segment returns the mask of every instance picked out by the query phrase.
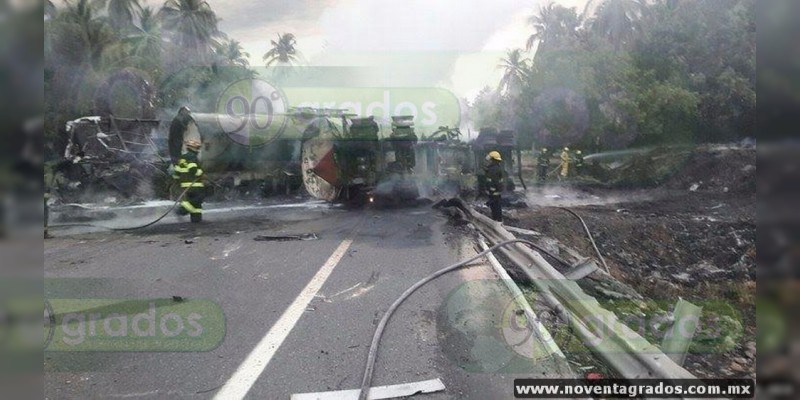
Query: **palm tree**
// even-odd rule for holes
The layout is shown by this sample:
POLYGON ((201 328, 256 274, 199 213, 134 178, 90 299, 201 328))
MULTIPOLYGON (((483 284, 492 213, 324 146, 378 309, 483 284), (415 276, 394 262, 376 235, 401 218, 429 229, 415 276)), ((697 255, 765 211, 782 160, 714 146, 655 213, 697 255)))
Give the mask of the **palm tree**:
POLYGON ((577 30, 580 25, 580 21, 574 8, 568 8, 552 3, 551 3, 546 6, 540 8, 539 12, 528 18, 529 23, 534 28, 534 32, 528 39, 526 43, 526 49, 529 50, 538 42, 541 50, 546 46, 553 47, 563 44, 572 39, 575 39, 577 30))
POLYGON ((103 59, 115 42, 116 38, 106 19, 98 16, 100 10, 95 2, 88 0, 64 1, 64 7, 52 11, 45 25, 45 84, 51 96, 46 96, 46 106, 53 116, 47 118, 52 123, 61 123, 64 118, 89 112, 92 108, 94 93, 103 78, 103 59))
POLYGON ((89 0, 78 0, 77 4, 66 0, 66 8, 57 14, 57 27, 53 33, 57 35, 63 34, 69 37, 59 37, 61 43, 74 42, 73 46, 78 46, 77 53, 69 55, 94 66, 98 64, 105 49, 112 44, 114 40, 113 33, 104 19, 95 16, 96 10, 96 4, 89 0))
POLYGON ((554 5, 551 3, 545 7, 540 7, 539 13, 535 14, 528 18, 528 23, 534 28, 534 32, 528 39, 526 43, 526 50, 530 51, 537 42, 543 41, 548 30, 549 19, 551 21, 550 11, 554 5))
POLYGON ((278 41, 272 40, 271 43, 272 47, 268 52, 264 54, 263 59, 266 63, 266 66, 276 63, 286 65, 290 65, 296 62, 299 55, 295 47, 296 43, 295 35, 289 33, 278 34, 278 41))
MULTIPOLYGON (((593 18, 589 21, 591 29, 600 36, 604 37, 612 43, 617 50, 629 44, 635 32, 640 29, 637 23, 647 8, 647 3, 643 0, 603 0, 596 8, 593 18)), ((590 1, 587 5, 587 10, 592 3, 590 1)))
POLYGON ((126 30, 133 27, 133 23, 138 13, 143 9, 138 0, 108 0, 107 10, 110 24, 114 29, 121 30, 126 30))
POLYGON ((172 35, 172 43, 182 50, 189 59, 204 64, 208 61, 214 43, 214 39, 219 33, 217 25, 218 19, 208 3, 203 0, 166 0, 159 13, 163 22, 163 28, 170 31, 172 35))
POLYGON ((235 40, 228 40, 217 46, 216 51, 217 56, 219 57, 224 65, 247 67, 249 66, 249 61, 250 53, 244 52, 240 42, 235 40))
POLYGON ((498 67, 505 69, 497 90, 501 93, 516 93, 520 89, 523 82, 529 75, 530 66, 528 59, 523 58, 521 49, 509 50, 506 57, 501 60, 498 67))
POLYGON ((161 27, 155 11, 149 7, 141 9, 139 21, 139 26, 133 26, 131 33, 122 40, 125 45, 129 47, 131 53, 140 60, 154 68, 158 68, 164 48, 164 44, 161 32, 161 27))

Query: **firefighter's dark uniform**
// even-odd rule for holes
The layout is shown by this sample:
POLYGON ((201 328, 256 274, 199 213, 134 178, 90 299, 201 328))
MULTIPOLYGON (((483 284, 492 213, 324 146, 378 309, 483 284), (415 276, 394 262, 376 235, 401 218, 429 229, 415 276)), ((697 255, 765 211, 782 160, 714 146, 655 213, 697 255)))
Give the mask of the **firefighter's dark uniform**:
POLYGON ((585 165, 584 158, 582 153, 579 149, 574 156, 575 160, 575 168, 576 174, 581 174, 583 171, 585 165))
POLYGON ((547 173, 550 165, 550 155, 549 151, 544 147, 540 152, 537 160, 538 172, 539 181, 543 183, 546 179, 547 173))
POLYGON ((487 203, 491 210, 491 216, 494 221, 502 221, 501 198, 502 190, 504 186, 503 181, 503 168, 499 160, 492 159, 485 168, 486 186, 489 197, 488 203, 487 203))
POLYGON ((178 212, 184 215, 188 213, 191 217, 191 222, 200 222, 202 219, 202 205, 205 195, 205 189, 203 181, 203 171, 198 164, 197 151, 188 150, 180 159, 174 169, 174 173, 173 177, 180 182, 181 191, 188 189, 184 198, 181 202, 181 208, 178 212))
POLYGON ((188 107, 181 107, 178 113, 172 120, 169 128, 168 147, 169 155, 173 164, 177 164, 181 156, 182 145, 183 145, 185 138, 185 133, 189 125, 193 120, 188 107))

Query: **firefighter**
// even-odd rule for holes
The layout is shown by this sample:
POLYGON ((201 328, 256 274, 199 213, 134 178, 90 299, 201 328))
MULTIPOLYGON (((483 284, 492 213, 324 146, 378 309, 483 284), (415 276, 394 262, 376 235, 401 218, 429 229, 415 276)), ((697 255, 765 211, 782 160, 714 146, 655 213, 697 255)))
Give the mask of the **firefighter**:
POLYGON ((180 186, 186 193, 177 212, 181 215, 189 214, 191 218, 191 222, 196 223, 202 221, 202 205, 205 195, 205 189, 203 181, 203 170, 199 167, 198 156, 201 146, 200 141, 190 140, 185 143, 186 151, 179 160, 174 169, 174 173, 173 177, 180 182, 180 186))
POLYGON ((585 165, 584 158, 582 154, 581 150, 576 150, 574 158, 574 161, 575 171, 577 175, 583 174, 582 173, 585 165))
POLYGON ((190 124, 194 122, 190 109, 183 105, 171 122, 169 129, 168 146, 169 155, 173 165, 177 164, 181 157, 182 147, 186 139, 185 136, 190 124))
POLYGON ((501 164, 502 160, 500 153, 497 151, 490 151, 486 157, 488 163, 485 168, 486 189, 489 199, 487 203, 491 210, 491 216, 494 221, 502 222, 501 197, 501 193, 504 187, 503 177, 504 173, 503 168, 501 164))
POLYGON ((545 182, 550 163, 550 154, 547 148, 543 147, 540 152, 537 161, 539 182, 545 182))
POLYGON ((569 165, 571 161, 568 147, 564 147, 560 155, 561 162, 560 163, 560 172, 559 179, 563 179, 567 177, 569 172, 569 165))

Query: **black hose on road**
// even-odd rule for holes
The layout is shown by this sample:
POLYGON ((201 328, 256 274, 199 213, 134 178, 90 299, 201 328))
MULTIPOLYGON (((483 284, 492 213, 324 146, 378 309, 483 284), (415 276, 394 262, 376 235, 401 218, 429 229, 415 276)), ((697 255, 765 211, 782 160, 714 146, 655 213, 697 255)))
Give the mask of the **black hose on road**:
POLYGON ((520 239, 514 239, 499 243, 489 248, 466 260, 457 263, 437 271, 414 284, 401 295, 389 308, 383 316, 376 328, 369 351, 359 395, 359 400, 366 400, 370 390, 379 343, 386 325, 394 312, 400 305, 404 301, 415 291, 427 283, 447 273, 465 266, 471 262, 501 247, 516 243, 523 243, 536 248, 539 247, 528 241, 520 239))
MULTIPOLYGON (((186 194, 191 188, 191 186, 185 189, 167 211, 156 219, 146 224, 138 226, 130 227, 117 228, 100 225, 83 223, 60 224, 54 225, 48 225, 47 228, 72 227, 92 227, 105 229, 115 231, 128 231, 142 229, 155 224, 164 218, 179 204, 186 194)), ((192 183, 198 182, 196 178, 192 183)))

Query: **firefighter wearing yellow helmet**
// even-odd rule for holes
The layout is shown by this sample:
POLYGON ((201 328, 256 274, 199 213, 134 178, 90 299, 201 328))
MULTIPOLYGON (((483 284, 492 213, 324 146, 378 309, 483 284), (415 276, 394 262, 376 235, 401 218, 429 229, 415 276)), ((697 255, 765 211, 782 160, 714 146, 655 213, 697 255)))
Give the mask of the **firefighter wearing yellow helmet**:
POLYGON ((203 171, 199 165, 198 154, 201 148, 201 142, 194 140, 190 140, 185 143, 186 151, 182 155, 174 169, 173 178, 180 182, 181 190, 186 192, 178 210, 179 215, 184 215, 189 214, 193 223, 201 222, 202 218, 202 203, 205 197, 205 192, 203 171))
POLYGON ((491 210, 491 216, 493 220, 502 222, 501 198, 501 194, 504 187, 504 173, 502 163, 502 157, 498 151, 490 151, 486 157, 487 163, 484 169, 486 180, 486 189, 489 199, 487 203, 491 210))
POLYGON ((571 160, 568 147, 564 147, 560 155, 561 162, 560 163, 560 170, 559 179, 563 179, 567 177, 569 172, 569 167, 571 160))
POLYGON ((576 174, 579 175, 583 172, 585 165, 584 157, 581 150, 576 150, 574 156, 574 165, 576 174))

